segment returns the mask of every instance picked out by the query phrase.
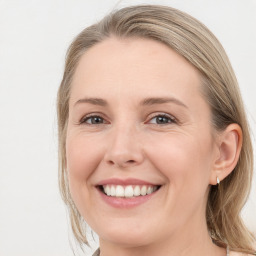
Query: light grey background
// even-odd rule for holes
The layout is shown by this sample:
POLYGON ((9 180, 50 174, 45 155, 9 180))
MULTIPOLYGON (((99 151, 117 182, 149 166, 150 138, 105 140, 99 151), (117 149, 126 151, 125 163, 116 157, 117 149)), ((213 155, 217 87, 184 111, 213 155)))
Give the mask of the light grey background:
MULTIPOLYGON (((7 256, 55 256, 59 255, 66 256, 73 255, 69 245, 69 239, 74 246, 68 223, 67 213, 59 195, 57 179, 57 136, 55 103, 57 89, 62 77, 65 53, 67 48, 74 36, 84 28, 99 19, 117 4, 117 0, 0 0, 0 255, 7 256)), ((205 0, 131 1, 121 1, 118 6, 141 3, 153 3, 166 4, 180 9, 189 13, 203 22, 212 30, 222 43, 228 54, 239 81, 249 117, 252 129, 256 128, 255 78, 256 70, 256 0, 217 0, 213 1, 205 0)), ((250 229, 256 232, 256 193, 254 176, 254 187, 248 202, 243 213, 245 221, 250 229)), ((86 250, 86 255, 90 255, 90 250, 86 250)))

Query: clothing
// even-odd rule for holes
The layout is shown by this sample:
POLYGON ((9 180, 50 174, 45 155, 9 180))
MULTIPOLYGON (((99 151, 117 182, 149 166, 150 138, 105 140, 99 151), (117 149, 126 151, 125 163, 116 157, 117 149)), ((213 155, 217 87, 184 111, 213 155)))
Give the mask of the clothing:
POLYGON ((100 256, 100 249, 98 248, 94 253, 92 256, 100 256))
MULTIPOLYGON (((100 256, 100 249, 98 248, 94 253, 92 256, 100 256)), ((229 248, 227 245, 226 252, 226 256, 229 256, 229 248)))

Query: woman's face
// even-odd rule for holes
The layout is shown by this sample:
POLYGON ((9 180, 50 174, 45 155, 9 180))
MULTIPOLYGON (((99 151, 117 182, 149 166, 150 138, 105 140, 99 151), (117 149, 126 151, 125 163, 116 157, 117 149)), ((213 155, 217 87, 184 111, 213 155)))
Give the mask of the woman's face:
POLYGON ((201 93, 201 84, 199 72, 181 56, 166 46, 156 41, 145 39, 122 39, 110 38, 90 48, 81 58, 73 79, 69 109, 70 109, 66 141, 67 163, 70 191, 77 208, 86 221, 99 235, 101 241, 130 245, 144 245, 176 236, 181 231, 189 231, 193 228, 201 228, 205 226, 205 209, 210 178, 218 152, 211 126, 211 115, 209 107, 201 93))

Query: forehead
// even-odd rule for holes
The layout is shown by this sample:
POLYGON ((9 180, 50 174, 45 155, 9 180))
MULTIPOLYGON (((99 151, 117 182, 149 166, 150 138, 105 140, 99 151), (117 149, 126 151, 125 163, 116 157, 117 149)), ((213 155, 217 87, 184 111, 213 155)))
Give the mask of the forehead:
POLYGON ((101 97, 103 93, 105 97, 118 97, 129 96, 140 97, 163 96, 163 94, 172 94, 169 96, 183 97, 183 100, 189 100, 191 95, 196 95, 201 97, 200 89, 201 85, 201 78, 198 70, 181 56, 164 44, 150 39, 135 38, 125 39, 120 39, 112 37, 105 40, 97 44, 84 53, 79 62, 73 78, 71 94, 71 102, 79 97, 86 96, 101 97))

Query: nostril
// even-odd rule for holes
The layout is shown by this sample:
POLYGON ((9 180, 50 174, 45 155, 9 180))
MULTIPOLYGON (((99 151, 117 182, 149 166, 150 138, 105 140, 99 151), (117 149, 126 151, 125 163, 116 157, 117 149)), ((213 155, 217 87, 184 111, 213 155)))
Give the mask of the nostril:
POLYGON ((108 163, 112 165, 114 165, 114 162, 111 160, 109 160, 108 163))
POLYGON ((127 163, 134 163, 136 161, 132 160, 128 160, 127 163))
POLYGON ((124 166, 122 167, 127 166, 128 166, 133 164, 137 162, 134 160, 120 161, 121 160, 117 161, 110 160, 109 159, 108 164, 113 166, 114 165, 121 166, 119 167, 124 166))

